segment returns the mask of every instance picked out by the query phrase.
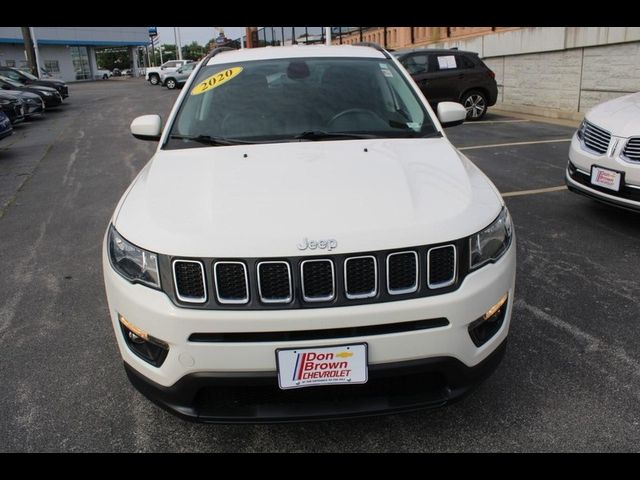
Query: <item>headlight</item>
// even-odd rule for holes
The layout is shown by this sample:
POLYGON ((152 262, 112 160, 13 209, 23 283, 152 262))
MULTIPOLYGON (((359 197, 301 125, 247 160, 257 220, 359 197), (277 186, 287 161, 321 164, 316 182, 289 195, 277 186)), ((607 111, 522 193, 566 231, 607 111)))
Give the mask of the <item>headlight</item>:
POLYGON ((510 245, 513 234, 513 228, 511 218, 506 207, 503 207, 497 218, 485 229, 470 237, 470 268, 473 270, 489 262, 495 261, 501 257, 506 251, 510 245))
POLYGON ((584 118, 583 120, 579 126, 577 133, 578 138, 581 139, 583 138, 583 134, 586 127, 586 124, 584 118))
POLYGON ((109 258, 113 267, 118 273, 131 282, 144 284, 159 289, 160 285, 157 255, 142 249, 126 241, 123 237, 119 235, 115 229, 111 224, 108 239, 109 258))
POLYGON ((53 93, 44 91, 43 94, 48 97, 53 95, 53 93))

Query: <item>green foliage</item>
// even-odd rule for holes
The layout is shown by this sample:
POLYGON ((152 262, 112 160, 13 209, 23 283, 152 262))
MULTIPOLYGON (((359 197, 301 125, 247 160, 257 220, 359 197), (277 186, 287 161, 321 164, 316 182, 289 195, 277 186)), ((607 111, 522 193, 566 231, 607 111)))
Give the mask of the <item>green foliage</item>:
POLYGON ((96 51, 96 57, 98 68, 112 70, 117 67, 122 70, 130 68, 131 63, 131 59, 128 48, 109 48, 96 51))

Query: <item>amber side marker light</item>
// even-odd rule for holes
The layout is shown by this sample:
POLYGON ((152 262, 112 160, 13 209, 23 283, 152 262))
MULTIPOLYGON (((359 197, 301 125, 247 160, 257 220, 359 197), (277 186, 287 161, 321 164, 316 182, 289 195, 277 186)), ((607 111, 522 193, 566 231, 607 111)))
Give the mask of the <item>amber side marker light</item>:
POLYGON ((493 337, 497 333, 504 321, 506 314, 508 302, 508 293, 506 293, 484 314, 469 325, 468 330, 470 336, 475 346, 480 347, 493 337))
POLYGON ((134 325, 130 322, 122 315, 118 313, 118 318, 125 342, 131 351, 139 357, 152 365, 157 367, 161 366, 167 356, 169 349, 169 345, 165 342, 150 335, 134 325))
POLYGON ((495 315, 495 313, 499 311, 500 309, 508 299, 508 294, 505 294, 502 298, 483 315, 483 320, 488 320, 495 315))

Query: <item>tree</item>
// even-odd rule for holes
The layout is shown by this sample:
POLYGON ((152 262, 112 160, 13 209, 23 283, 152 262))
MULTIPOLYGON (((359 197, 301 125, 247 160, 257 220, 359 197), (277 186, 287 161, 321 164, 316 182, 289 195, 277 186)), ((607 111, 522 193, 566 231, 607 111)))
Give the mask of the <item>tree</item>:
POLYGON ((190 44, 182 47, 182 51, 183 59, 193 60, 197 60, 206 53, 206 49, 195 41, 190 44))
POLYGON ((96 52, 96 59, 99 68, 111 70, 115 68, 121 69, 121 70, 130 68, 131 60, 128 48, 105 48, 96 52))

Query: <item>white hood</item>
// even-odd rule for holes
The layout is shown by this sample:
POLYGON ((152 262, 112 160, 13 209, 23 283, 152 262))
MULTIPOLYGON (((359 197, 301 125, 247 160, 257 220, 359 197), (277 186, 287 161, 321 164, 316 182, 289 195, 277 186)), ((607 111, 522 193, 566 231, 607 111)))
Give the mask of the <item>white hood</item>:
MULTIPOLYGON (((497 191, 486 177, 443 138, 417 139, 350 140, 269 144, 159 151, 143 170, 116 212, 115 228, 131 242, 151 251, 171 255, 202 257, 257 257, 296 256, 302 253, 295 246, 305 238, 311 240, 336 239, 338 247, 330 253, 344 253, 406 247, 452 240, 469 235, 487 226, 499 213, 502 204, 497 191)), ((305 255, 326 255, 326 250, 306 251, 305 255)))
POLYGON ((634 94, 628 95, 611 100, 598 105, 589 111, 586 115, 586 119, 592 123, 602 128, 611 132, 613 136, 627 137, 640 135, 640 92, 634 94))

